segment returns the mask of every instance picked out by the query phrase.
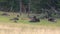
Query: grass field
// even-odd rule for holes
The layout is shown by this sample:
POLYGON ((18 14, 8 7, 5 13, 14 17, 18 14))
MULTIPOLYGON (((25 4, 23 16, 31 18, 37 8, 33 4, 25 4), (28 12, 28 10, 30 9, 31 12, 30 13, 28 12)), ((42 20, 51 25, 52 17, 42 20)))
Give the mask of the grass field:
MULTIPOLYGON (((57 22, 56 23, 54 22, 50 22, 46 19, 41 19, 41 21, 36 23, 30 22, 29 23, 29 19, 25 19, 27 20, 23 19, 21 19, 23 16, 25 18, 24 16, 27 16, 25 15, 22 16, 22 17, 20 16, 20 20, 19 20, 17 24, 23 23, 24 24, 28 24, 32 25, 36 26, 34 25, 43 26, 49 26, 53 27, 51 26, 56 27, 60 27, 60 19, 57 18, 57 22)), ((17 13, 12 14, 14 13, 10 13, 9 12, 10 16, 1 16, 0 14, 0 22, 4 23, 8 24, 6 23, 12 23, 10 24, 14 23, 14 21, 10 21, 10 19, 16 17, 17 13)), ((0 12, 1 15, 3 12, 0 12)))
MULTIPOLYGON (((18 13, 11 14, 13 13, 10 13, 9 12, 10 16, 1 16, 0 14, 0 34, 60 34, 60 19, 57 18, 57 22, 56 23, 47 21, 47 19, 41 19, 41 21, 40 22, 32 23, 34 22, 29 22, 29 19, 24 20, 26 19, 21 19, 23 16, 27 16, 25 15, 24 15, 19 18, 20 20, 16 23, 14 21, 10 21, 10 19, 16 17, 16 14, 18 13)), ((1 15, 3 12, 0 12, 1 15)))

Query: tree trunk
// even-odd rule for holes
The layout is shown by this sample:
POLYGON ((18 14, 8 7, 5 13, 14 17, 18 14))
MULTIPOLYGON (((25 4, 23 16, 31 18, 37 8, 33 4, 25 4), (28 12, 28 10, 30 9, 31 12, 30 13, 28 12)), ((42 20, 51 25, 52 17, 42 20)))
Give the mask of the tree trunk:
POLYGON ((20 0, 20 16, 22 12, 22 0, 20 0))
POLYGON ((28 7, 28 15, 29 17, 30 9, 31 0, 29 0, 28 7))

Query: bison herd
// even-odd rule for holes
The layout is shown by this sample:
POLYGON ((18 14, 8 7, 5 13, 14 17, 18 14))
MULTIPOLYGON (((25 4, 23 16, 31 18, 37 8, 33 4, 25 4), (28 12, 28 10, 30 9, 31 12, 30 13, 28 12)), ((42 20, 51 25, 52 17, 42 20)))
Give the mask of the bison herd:
MULTIPOLYGON (((40 19, 35 16, 32 16, 34 17, 30 18, 29 22, 40 22, 41 19, 40 19)), ((13 20, 16 24, 19 19, 19 15, 16 15, 18 16, 9 20, 13 20)), ((47 18, 47 20, 51 22, 56 22, 56 19, 51 17, 47 18)))
MULTIPOLYGON (((35 18, 37 17, 35 16, 34 15, 30 21, 31 22, 40 22, 40 19, 39 18, 35 18)), ((56 22, 56 19, 52 17, 48 17, 50 18, 45 18, 49 21, 52 22, 56 22)))
MULTIPOLYGON (((31 17, 29 22, 40 22, 41 19, 40 19, 35 16, 34 16, 32 17, 31 17)), ((20 16, 18 14, 17 16, 9 20, 15 21, 13 22, 17 23, 17 21, 18 21, 20 16)), ((49 21, 52 22, 56 22, 56 19, 52 17, 48 17, 50 18, 45 18, 49 21)), ((11 16, 9 15, 5 13, 1 14, 3 16, 11 16)))

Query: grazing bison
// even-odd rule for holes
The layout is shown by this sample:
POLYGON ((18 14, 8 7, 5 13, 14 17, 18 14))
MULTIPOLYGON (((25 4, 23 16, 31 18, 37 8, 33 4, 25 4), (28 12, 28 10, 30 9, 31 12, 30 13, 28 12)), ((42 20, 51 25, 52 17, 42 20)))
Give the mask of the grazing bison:
POLYGON ((30 21, 31 22, 39 22, 41 21, 37 18, 35 17, 37 16, 33 16, 30 21))
POLYGON ((56 19, 54 18, 48 18, 48 21, 55 22, 56 22, 56 19))

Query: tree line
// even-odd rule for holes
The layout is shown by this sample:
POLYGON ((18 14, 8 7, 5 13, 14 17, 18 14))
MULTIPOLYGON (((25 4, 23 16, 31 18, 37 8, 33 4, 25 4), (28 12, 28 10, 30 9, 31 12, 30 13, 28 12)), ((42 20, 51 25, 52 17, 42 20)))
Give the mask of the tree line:
POLYGON ((54 12, 56 10, 58 13, 60 9, 60 0, 0 0, 0 10, 4 10, 4 11, 12 11, 12 12, 23 12, 23 13, 32 12, 32 13, 42 13, 43 12, 43 13, 46 12, 47 10, 50 10, 53 9, 54 12), (45 11, 46 8, 46 11, 45 11), (44 9, 44 10, 43 10, 44 9))

